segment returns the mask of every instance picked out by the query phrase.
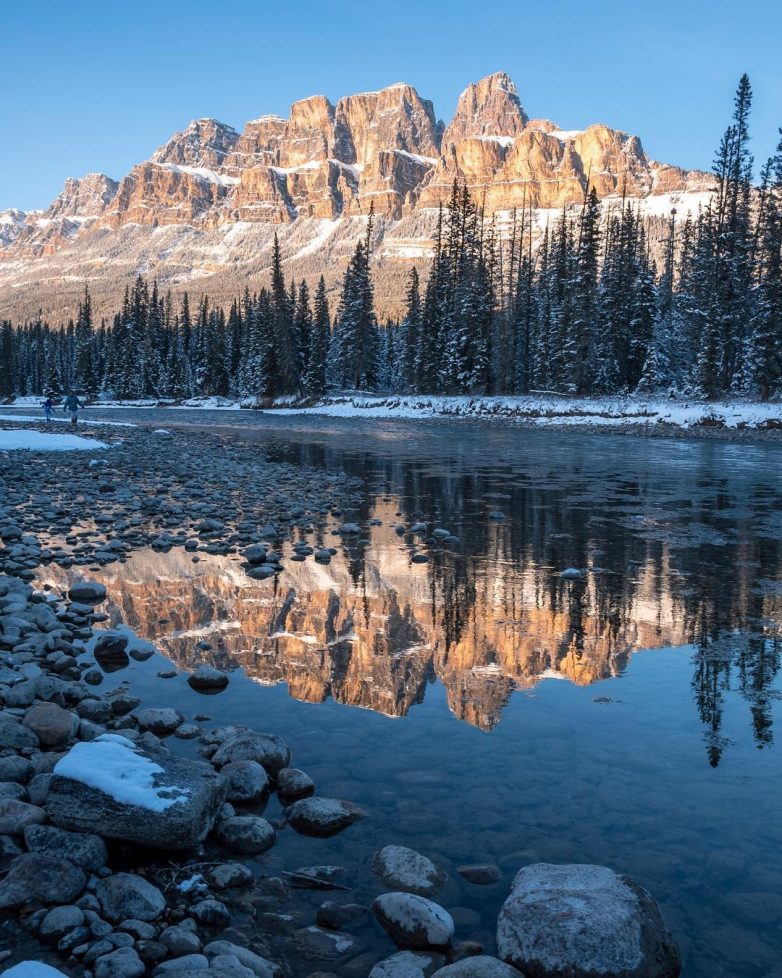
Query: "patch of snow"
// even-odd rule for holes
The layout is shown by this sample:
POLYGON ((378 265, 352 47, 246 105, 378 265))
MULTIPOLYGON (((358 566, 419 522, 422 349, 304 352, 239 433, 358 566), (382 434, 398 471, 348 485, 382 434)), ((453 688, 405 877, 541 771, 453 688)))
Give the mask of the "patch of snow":
POLYGON ((312 169, 316 169, 321 166, 323 161, 313 160, 291 167, 286 167, 270 166, 269 169, 280 175, 287 175, 298 171, 312 169))
POLYGON ((504 148, 508 148, 513 145, 515 141, 515 137, 511 136, 495 135, 483 135, 479 137, 482 141, 489 141, 499 143, 504 148))
MULTIPOLYGON (((43 415, 37 416, 6 414, 0 414, 0 421, 11 421, 21 423, 45 423, 45 419, 43 415)), ((79 423, 81 425, 120 427, 137 427, 137 425, 127 422, 116 422, 102 421, 80 418, 79 423)), ((69 417, 58 417, 53 415, 51 419, 51 423, 71 424, 69 417)))
POLYGON ((26 450, 31 451, 58 451, 91 450, 105 449, 109 447, 106 443, 93 439, 88 439, 70 434, 52 434, 21 429, 0 430, 0 451, 26 450))
POLYGON ((584 133, 584 130, 552 130, 547 134, 561 141, 571 140, 584 133))
POLYGON ((157 164, 163 168, 173 172, 188 174, 204 181, 224 186, 234 186, 240 184, 240 178, 236 177, 227 176, 205 167, 195 167, 170 163, 157 164))
POLYGON ((27 960, 19 963, 7 970, 3 972, 4 978, 68 978, 64 973, 46 964, 40 962, 27 960))
POLYGON ((430 166, 435 165, 438 161, 438 159, 408 152, 400 149, 395 149, 394 152, 398 155, 402 156, 416 162, 430 166))
POLYGON ((171 786, 155 786, 155 776, 163 773, 163 768, 137 750, 132 741, 115 734, 103 734, 92 741, 76 743, 65 756, 58 761, 54 768, 54 773, 101 791, 122 804, 134 805, 156 813, 161 813, 176 804, 185 801, 189 791, 171 786))

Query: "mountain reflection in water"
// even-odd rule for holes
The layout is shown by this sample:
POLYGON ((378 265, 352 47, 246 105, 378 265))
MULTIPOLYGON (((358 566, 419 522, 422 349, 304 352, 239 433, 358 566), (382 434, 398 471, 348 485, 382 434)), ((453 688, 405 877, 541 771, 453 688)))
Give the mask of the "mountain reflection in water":
POLYGON ((701 548, 671 546, 678 532, 708 534, 704 526, 665 526, 651 519, 624 518, 553 527, 530 507, 530 521, 484 519, 458 552, 423 546, 396 534, 402 501, 378 496, 360 513, 370 542, 367 547, 332 534, 339 518, 319 530, 318 541, 339 548, 330 565, 285 560, 285 571, 277 579, 258 582, 247 577, 239 556, 203 556, 197 564, 185 551, 141 551, 94 574, 109 587, 111 625, 126 624, 184 669, 206 660, 225 670, 240 666, 248 678, 266 685, 286 683, 292 697, 312 703, 332 699, 399 718, 423 700, 428 685, 439 679, 445 689, 448 706, 457 717, 488 732, 499 722, 511 692, 532 687, 542 678, 561 678, 582 686, 622 674, 633 651, 691 644, 693 699, 703 726, 709 762, 716 767, 729 741, 721 732, 725 692, 735 688, 746 703, 755 743, 761 748, 773 742, 771 707, 780 670, 780 594, 762 575, 770 573, 762 548, 727 575, 721 562, 705 564, 701 548), (563 580, 558 571, 577 555, 585 572, 582 580, 563 580), (412 549, 429 549, 429 564, 410 563, 412 549))

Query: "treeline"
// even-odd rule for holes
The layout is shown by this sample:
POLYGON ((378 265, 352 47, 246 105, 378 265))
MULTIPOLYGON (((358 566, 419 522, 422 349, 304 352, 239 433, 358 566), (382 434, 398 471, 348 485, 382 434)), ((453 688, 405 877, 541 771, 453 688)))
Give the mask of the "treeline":
POLYGON ((90 296, 86 290, 75 322, 56 329, 40 321, 16 327, 5 321, 0 329, 0 395, 58 393, 66 389, 121 398, 320 396, 330 390, 458 394, 522 394, 541 389, 571 394, 670 393, 709 398, 735 393, 764 397, 782 393, 782 141, 754 184, 748 125, 752 95, 748 77, 741 77, 730 122, 713 163, 716 191, 709 206, 680 223, 670 214, 659 269, 652 257, 646 224, 628 199, 616 210, 602 213, 594 188, 588 192, 578 213, 566 212, 535 241, 532 211, 516 213, 510 233, 501 236, 464 187, 455 184, 448 207, 441 208, 433 256, 425 284, 411 271, 402 320, 379 325, 375 312, 370 261, 373 221, 371 211, 366 236, 358 244, 343 278, 337 309, 332 318, 322 277, 313 297, 306 282, 286 283, 276 237, 269 285, 235 300, 227 311, 202 298, 193 310, 186 294, 178 304, 140 276, 113 317, 94 328, 90 296))

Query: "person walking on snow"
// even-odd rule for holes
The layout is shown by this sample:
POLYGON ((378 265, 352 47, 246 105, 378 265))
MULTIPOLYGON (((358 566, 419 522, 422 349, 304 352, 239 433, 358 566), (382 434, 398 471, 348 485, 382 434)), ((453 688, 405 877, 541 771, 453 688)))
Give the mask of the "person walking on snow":
POLYGON ((54 404, 50 396, 47 396, 47 399, 43 402, 42 406, 45 414, 45 419, 47 424, 51 422, 52 411, 54 406, 54 404))
POLYGON ((70 392, 65 399, 63 407, 63 413, 70 413, 70 421, 71 427, 76 427, 78 419, 78 410, 84 408, 84 406, 79 400, 77 396, 74 392, 70 392))

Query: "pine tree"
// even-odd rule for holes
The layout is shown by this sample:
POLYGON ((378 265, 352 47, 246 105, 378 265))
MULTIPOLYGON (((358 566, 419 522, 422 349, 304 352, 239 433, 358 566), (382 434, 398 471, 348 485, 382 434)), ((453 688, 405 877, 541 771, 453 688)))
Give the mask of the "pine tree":
POLYGON ((408 390, 414 390, 416 385, 416 367, 422 328, 422 311, 417 268, 412 268, 406 295, 406 310, 401 326, 403 341, 401 379, 401 385, 408 390))
POLYGON ((308 358, 308 368, 306 378, 306 393, 312 397, 321 397, 326 391, 326 372, 331 334, 331 323, 324 277, 321 276, 316 290, 314 314, 310 336, 310 348, 308 358))
POLYGON ((98 393, 98 380, 95 369, 94 361, 92 315, 92 308, 91 299, 86 285, 83 298, 79 305, 77 320, 75 330, 75 383, 79 390, 86 396, 92 398, 98 393))

